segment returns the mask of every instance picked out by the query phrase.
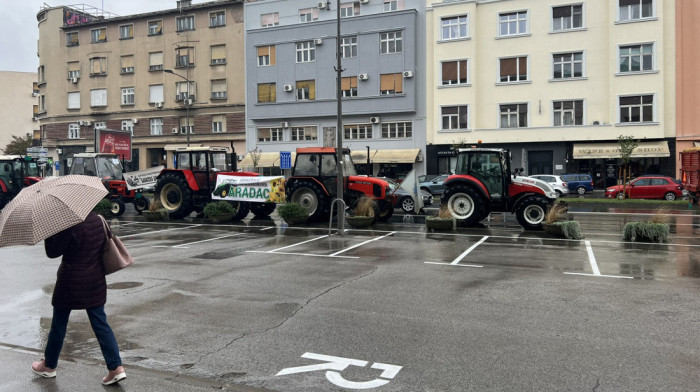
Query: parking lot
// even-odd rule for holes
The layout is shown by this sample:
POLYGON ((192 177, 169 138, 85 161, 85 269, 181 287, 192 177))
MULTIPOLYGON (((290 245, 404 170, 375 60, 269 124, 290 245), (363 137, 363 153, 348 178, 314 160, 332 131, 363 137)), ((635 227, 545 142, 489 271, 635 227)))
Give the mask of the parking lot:
MULTIPOLYGON (((198 219, 152 224, 132 215, 111 221, 113 231, 121 237, 136 259, 135 266, 110 276, 107 310, 127 365, 144 370, 173 372, 229 388, 239 385, 277 391, 460 391, 513 390, 683 391, 696 389, 700 358, 696 343, 699 317, 698 279, 700 275, 700 218, 691 211, 672 213, 671 242, 664 244, 636 244, 620 241, 623 223, 648 217, 649 211, 580 211, 570 213, 581 224, 584 241, 558 240, 539 232, 523 231, 511 216, 495 214, 483 226, 438 233, 427 232, 419 217, 397 217, 370 230, 348 230, 341 236, 324 224, 290 228, 277 219, 218 225, 198 219)), ((46 259, 41 246, 0 249, 0 257, 14 278, 0 288, 0 343, 41 349, 50 323, 50 297, 57 263, 46 259)), ((76 357, 101 358, 85 316, 75 312, 63 353, 76 357)))

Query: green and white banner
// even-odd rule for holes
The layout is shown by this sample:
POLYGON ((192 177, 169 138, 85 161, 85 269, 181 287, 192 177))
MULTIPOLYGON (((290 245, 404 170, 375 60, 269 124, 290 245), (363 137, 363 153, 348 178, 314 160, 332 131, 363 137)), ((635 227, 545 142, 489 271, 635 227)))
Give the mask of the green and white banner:
POLYGON ((219 175, 217 178, 216 186, 211 199, 218 200, 224 200, 273 203, 283 203, 286 201, 284 187, 284 177, 280 176, 260 176, 256 177, 246 176, 241 176, 219 175))

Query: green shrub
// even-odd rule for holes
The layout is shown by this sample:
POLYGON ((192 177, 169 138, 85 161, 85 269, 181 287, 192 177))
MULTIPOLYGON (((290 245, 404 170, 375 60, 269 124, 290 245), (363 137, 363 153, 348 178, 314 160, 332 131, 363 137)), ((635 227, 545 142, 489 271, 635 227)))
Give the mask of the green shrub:
POLYGON ((112 202, 107 199, 103 199, 98 202, 98 203, 93 209, 92 211, 96 213, 105 217, 106 217, 110 216, 112 207, 112 202))
POLYGON ((277 205, 277 214, 283 219, 304 218, 308 218, 308 213, 306 209, 298 204, 289 202, 287 203, 277 205))
POLYGON ((554 224, 561 226, 563 237, 567 239, 578 240, 583 239, 580 229, 580 224, 576 221, 561 221, 554 224))
POLYGON ((625 225, 623 229, 623 239, 627 241, 650 242, 666 242, 669 234, 669 227, 665 224, 661 223, 641 222, 630 222, 625 225))
POLYGON ((236 209, 229 203, 225 201, 214 201, 216 202, 211 202, 205 205, 203 212, 206 218, 211 218, 217 216, 226 215, 228 214, 233 215, 236 213, 236 209))

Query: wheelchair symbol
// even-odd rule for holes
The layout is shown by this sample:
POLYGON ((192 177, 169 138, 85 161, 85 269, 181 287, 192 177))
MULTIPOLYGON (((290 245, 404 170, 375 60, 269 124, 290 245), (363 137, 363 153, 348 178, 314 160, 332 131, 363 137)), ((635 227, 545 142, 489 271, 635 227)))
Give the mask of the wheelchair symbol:
POLYGON ((375 362, 370 368, 383 371, 379 377, 369 381, 359 382, 346 380, 340 373, 349 366, 365 367, 369 362, 361 360, 310 353, 305 353, 300 357, 326 362, 321 364, 303 366, 287 368, 282 370, 275 375, 279 376, 307 372, 326 370, 326 378, 333 384, 340 387, 351 389, 365 389, 376 388, 388 384, 398 373, 403 367, 394 365, 375 362))

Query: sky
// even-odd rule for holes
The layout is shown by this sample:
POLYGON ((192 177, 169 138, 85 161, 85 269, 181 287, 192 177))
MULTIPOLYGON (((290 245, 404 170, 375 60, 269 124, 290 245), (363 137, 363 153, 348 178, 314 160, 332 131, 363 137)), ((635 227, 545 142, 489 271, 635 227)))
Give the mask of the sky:
MULTIPOLYGON (((141 13, 176 8, 176 0, 61 0, 2 0, 3 17, 4 21, 0 26, 0 51, 5 54, 12 54, 0 56, 0 71, 31 72, 37 72, 38 65, 37 49, 38 31, 37 14, 44 4, 53 7, 75 4, 85 4, 120 16, 124 16, 141 13)), ((204 2, 195 0, 194 4, 204 2)))

